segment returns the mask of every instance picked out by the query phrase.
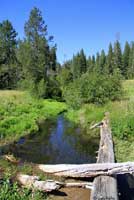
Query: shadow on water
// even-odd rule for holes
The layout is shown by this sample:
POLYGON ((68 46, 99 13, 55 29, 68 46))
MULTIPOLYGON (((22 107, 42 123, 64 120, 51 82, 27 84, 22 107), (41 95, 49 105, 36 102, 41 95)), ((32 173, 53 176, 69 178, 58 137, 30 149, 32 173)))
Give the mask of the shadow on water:
POLYGON ((125 175, 118 175, 117 178, 118 186, 119 196, 119 200, 134 200, 134 176, 129 174, 125 175))
POLYGON ((83 129, 75 125, 69 121, 64 118, 64 115, 59 115, 57 119, 46 120, 45 122, 40 125, 40 130, 39 132, 35 134, 31 134, 25 137, 21 137, 18 141, 11 144, 7 147, 2 147, 0 151, 4 154, 11 153, 15 156, 20 158, 24 161, 36 163, 51 164, 69 163, 72 164, 77 163, 75 164, 86 163, 92 163, 96 161, 95 154, 96 150, 98 150, 98 145, 99 141, 98 138, 91 136, 87 135, 83 129))

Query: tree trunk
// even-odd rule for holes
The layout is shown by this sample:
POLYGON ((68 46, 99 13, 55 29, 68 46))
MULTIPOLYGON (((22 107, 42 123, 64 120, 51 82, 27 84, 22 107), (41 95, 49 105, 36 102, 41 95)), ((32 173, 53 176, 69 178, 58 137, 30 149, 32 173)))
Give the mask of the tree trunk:
POLYGON ((127 162, 123 163, 104 163, 86 164, 82 164, 78 165, 72 164, 63 164, 51 165, 47 165, 41 164, 36 166, 40 169, 40 170, 46 173, 49 173, 56 176, 70 177, 75 178, 89 178, 93 177, 93 178, 101 175, 106 176, 114 176, 118 174, 130 174, 134 173, 134 162, 127 162))

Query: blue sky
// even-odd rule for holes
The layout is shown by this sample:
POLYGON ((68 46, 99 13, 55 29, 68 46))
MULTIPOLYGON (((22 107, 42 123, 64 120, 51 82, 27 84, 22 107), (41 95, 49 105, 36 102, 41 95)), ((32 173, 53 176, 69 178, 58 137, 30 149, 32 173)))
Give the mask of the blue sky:
POLYGON ((49 34, 54 36, 54 40, 57 44, 58 49, 57 52, 58 61, 63 62, 68 59, 72 57, 72 55, 82 48, 85 50, 87 56, 94 54, 102 49, 107 50, 108 45, 111 40, 112 44, 116 39, 119 39, 123 47, 125 40, 131 41, 134 40, 134 0, 0 0, 0 21, 8 19, 12 22, 18 33, 20 38, 24 38, 24 23, 28 18, 30 10, 35 6, 39 8, 42 12, 47 25, 49 34))

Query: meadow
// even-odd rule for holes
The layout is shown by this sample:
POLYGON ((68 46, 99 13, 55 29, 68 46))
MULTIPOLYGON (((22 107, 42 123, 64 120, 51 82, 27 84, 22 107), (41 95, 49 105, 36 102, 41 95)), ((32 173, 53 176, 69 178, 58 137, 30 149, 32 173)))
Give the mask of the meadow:
POLYGON ((109 111, 110 115, 111 126, 114 140, 116 157, 117 161, 132 161, 134 152, 134 80, 123 81, 123 86, 124 94, 122 100, 120 101, 109 102, 103 106, 99 106, 92 104, 85 104, 78 110, 69 109, 65 103, 49 100, 38 99, 33 97, 28 93, 23 91, 18 91, 8 90, 0 91, 0 135, 2 144, 19 138, 20 137, 34 132, 38 132, 39 127, 38 124, 43 120, 50 118, 55 117, 60 113, 68 109, 66 116, 68 119, 78 124, 81 124, 82 127, 86 129, 86 134, 92 134, 90 128, 91 125, 102 120, 105 112, 109 111))
MULTIPOLYGON (((133 161, 134 159, 134 106, 134 80, 128 80, 122 82, 123 86, 123 95, 122 100, 119 101, 109 102, 103 106, 99 106, 92 104, 87 104, 83 105, 80 109, 76 111, 72 110, 69 110, 66 116, 71 120, 77 123, 80 123, 86 130, 87 134, 92 134, 90 127, 93 124, 98 122, 102 120, 104 116, 104 113, 108 111, 110 114, 110 119, 113 137, 114 141, 115 149, 115 153, 117 161, 121 162, 122 161, 133 161)), ((98 135, 99 131, 97 131, 98 135)))
MULTIPOLYGON (((98 106, 93 104, 86 104, 82 106, 79 110, 75 110, 71 109, 64 103, 51 100, 47 100, 39 99, 32 97, 29 93, 22 91, 18 91, 8 90, 0 91, 0 129, 1 145, 10 141, 16 140, 22 136, 35 132, 38 134, 39 127, 39 123, 44 120, 50 118, 56 117, 60 113, 66 110, 65 116, 70 120, 76 123, 81 125, 85 130, 85 134, 88 134, 92 139, 91 134, 99 134, 99 130, 91 132, 90 127, 93 124, 102 120, 106 111, 110 112, 110 118, 112 131, 114 142, 116 159, 118 162, 129 161, 134 161, 134 95, 134 80, 129 80, 127 81, 123 81, 123 86, 124 94, 122 100, 118 101, 110 102, 102 106, 98 106)), ((34 199, 47 199, 48 197, 42 193, 35 191, 31 191, 27 189, 23 189, 19 187, 17 183, 12 182, 12 177, 19 172, 23 173, 34 174, 38 175, 43 179, 47 178, 43 175, 33 167, 26 162, 18 171, 18 167, 13 165, 5 160, 1 156, 0 161, 0 168, 3 172, 2 180, 0 184, 0 199, 21 199, 25 200, 34 199)))

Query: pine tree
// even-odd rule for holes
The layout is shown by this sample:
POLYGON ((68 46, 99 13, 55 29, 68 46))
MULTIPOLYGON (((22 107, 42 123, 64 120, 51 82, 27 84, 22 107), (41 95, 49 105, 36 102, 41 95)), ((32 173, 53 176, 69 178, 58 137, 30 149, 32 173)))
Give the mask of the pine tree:
POLYGON ((89 72, 93 71, 92 58, 90 55, 87 60, 87 71, 89 72))
POLYGON ((127 78, 129 63, 130 50, 130 46, 128 42, 127 43, 126 41, 124 50, 123 55, 123 66, 122 73, 125 78, 127 78))
POLYGON ((57 61, 56 52, 56 46, 55 46, 51 48, 50 51, 50 63, 51 71, 52 69, 55 73, 56 69, 56 62, 57 64, 56 59, 57 61))
POLYGON ((114 55, 112 45, 110 42, 109 47, 108 54, 106 60, 106 70, 108 73, 109 74, 113 74, 114 68, 114 55))
POLYGON ((15 50, 16 52, 17 41, 16 39, 17 33, 10 22, 7 20, 5 21, 3 21, 0 25, 0 64, 7 64, 14 63, 16 60, 16 54, 15 50))
POLYGON ((86 72, 87 70, 87 62, 85 54, 83 49, 75 55, 73 56, 72 65, 72 69, 73 79, 80 78, 82 74, 86 72))
POLYGON ((87 63, 85 54, 83 49, 82 48, 79 54, 79 57, 80 67, 81 65, 80 70, 81 75, 82 74, 86 72, 87 70, 87 63))
POLYGON ((94 69, 95 67, 96 60, 94 54, 92 57, 92 65, 94 69))
POLYGON ((127 78, 130 79, 134 78, 134 42, 132 42, 130 48, 129 61, 129 63, 127 73, 127 78))
POLYGON ((80 55, 78 52, 74 57, 73 55, 72 66, 72 70, 73 78, 74 80, 80 77, 81 75, 81 66, 80 59, 80 55))
POLYGON ((35 83, 35 84, 41 80, 42 78, 46 79, 48 66, 49 64, 49 47, 48 42, 46 38, 47 34, 47 26, 46 26, 44 21, 40 10, 36 8, 35 8, 30 12, 30 16, 28 21, 26 22, 25 27, 25 31, 26 39, 28 42, 30 46, 30 50, 29 59, 30 63, 29 68, 29 73, 32 77, 32 78, 35 83))
POLYGON ((31 78, 33 89, 37 91, 38 95, 38 96, 47 97, 51 95, 49 92, 51 87, 53 87, 50 75, 54 76, 52 72, 51 74, 51 70, 56 71, 56 50, 55 46, 49 46, 50 42, 52 42, 53 38, 51 35, 49 38, 47 31, 47 25, 46 25, 41 12, 37 7, 33 8, 31 12, 28 20, 25 24, 25 33, 26 37, 24 42, 25 42, 24 48, 25 47, 26 47, 27 57, 25 57, 25 60, 27 60, 27 76, 29 76, 29 81, 31 78))
POLYGON ((104 50, 102 50, 101 53, 99 60, 99 67, 100 73, 104 73, 105 71, 105 70, 106 56, 104 50))
POLYGON ((98 51, 96 55, 95 66, 94 71, 100 72, 100 55, 98 51))
POLYGON ((3 88, 11 88, 16 86, 17 82, 17 60, 16 55, 17 41, 16 39, 17 33, 13 27, 10 21, 6 20, 1 23, 0 24, 0 87, 3 88))
POLYGON ((122 74, 123 74, 123 70, 122 57, 121 45, 120 45, 119 41, 116 41, 114 45, 114 70, 119 69, 121 73, 122 74))

